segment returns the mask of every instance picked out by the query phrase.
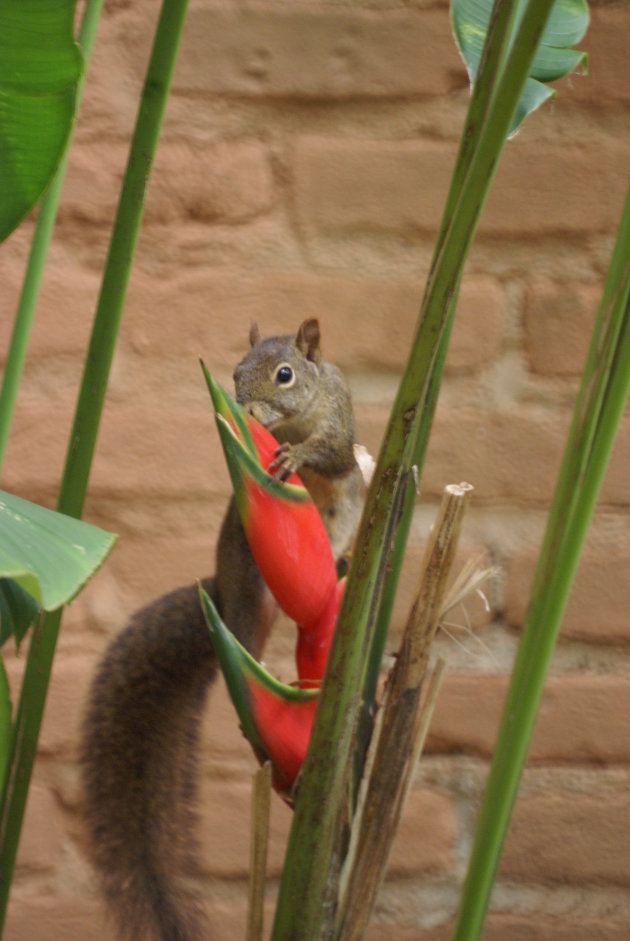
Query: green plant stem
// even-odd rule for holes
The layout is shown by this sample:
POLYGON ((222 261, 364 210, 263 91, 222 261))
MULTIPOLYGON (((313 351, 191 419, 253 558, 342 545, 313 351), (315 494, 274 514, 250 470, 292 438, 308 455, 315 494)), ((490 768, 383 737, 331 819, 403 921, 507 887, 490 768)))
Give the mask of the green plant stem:
MULTIPOLYGON (((363 698, 367 712, 371 711, 374 703, 389 626, 413 515, 413 509, 417 496, 414 477, 408 479, 404 494, 400 521, 390 559, 390 569, 385 583, 368 663, 363 691, 363 698)), ((430 431, 436 408, 439 389, 456 307, 456 300, 449 311, 437 358, 431 372, 427 396, 422 413, 422 425, 419 431, 417 452, 413 455, 412 466, 416 468, 415 476, 420 479, 425 461, 430 431)))
MULTIPOLYGON (((187 0, 164 0, 161 10, 135 128, 85 365, 57 506, 59 511, 79 518, 82 513, 93 455, 130 272, 143 212, 145 193, 156 149, 187 9, 187 0)), ((0 929, 4 919, 31 773, 34 761, 44 704, 61 617, 61 610, 46 615, 34 631, 27 661, 15 726, 14 743, 9 786, 0 818, 3 837, 0 856, 0 868, 3 878, 0 888, 0 929)))
MULTIPOLYGON (((35 229, 7 357, 0 396, 0 472, 3 464, 25 360, 47 254, 53 231, 73 137, 73 127, 60 163, 46 194, 42 200, 35 229)), ((83 73, 77 87, 75 113, 78 114, 104 0, 87 0, 78 40, 83 58, 83 73)))
POLYGON ((473 86, 465 123, 434 254, 434 266, 444 241, 463 188, 474 155, 478 147, 500 76, 504 68, 509 48, 509 42, 517 7, 516 0, 495 0, 488 27, 484 46, 473 86))
MULTIPOLYGON (((473 87, 465 124, 436 245, 430 283, 474 157, 487 122, 488 112, 508 55, 510 37, 516 12, 516 3, 512 0, 496 0, 488 26, 486 39, 473 87)), ((382 597, 363 691, 366 715, 372 712, 380 669, 411 522, 416 495, 414 487, 407 486, 403 501, 403 510, 390 561, 390 567, 382 597)), ((425 404, 421 412, 417 448, 412 460, 420 478, 424 464, 459 293, 459 282, 447 315, 437 356, 431 371, 425 404)), ((362 718, 360 755, 365 748, 369 727, 362 718)))
POLYGON ((427 398, 432 369, 439 353, 447 312, 451 311, 466 257, 527 76, 552 5, 552 0, 530 0, 502 75, 446 235, 438 251, 420 313, 418 329, 390 419, 364 511, 343 604, 329 659, 326 675, 296 807, 280 889, 273 935, 274 941, 316 941, 328 930, 335 901, 334 870, 331 877, 331 864, 338 842, 346 793, 350 782, 361 687, 372 642, 378 599, 401 504, 401 492, 419 448, 420 414, 427 398))
POLYGON ((454 941, 476 941, 480 938, 501 853, 530 744, 548 670, 581 553, 620 422, 630 394, 630 196, 629 192, 576 406, 536 572, 529 608, 511 679, 463 891, 454 941))

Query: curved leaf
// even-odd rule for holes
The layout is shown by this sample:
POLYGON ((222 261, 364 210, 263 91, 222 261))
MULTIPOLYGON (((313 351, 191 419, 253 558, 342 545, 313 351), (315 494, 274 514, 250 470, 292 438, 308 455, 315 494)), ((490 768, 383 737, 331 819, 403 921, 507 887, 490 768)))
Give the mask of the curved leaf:
POLYGON ((41 611, 41 607, 30 594, 26 591, 13 579, 5 578, 0 578, 0 647, 7 641, 9 637, 14 636, 18 645, 41 611))
MULTIPOLYGON (((584 37, 589 21, 589 13, 586 0, 556 0, 532 65, 531 76, 527 81, 510 132, 510 136, 515 133, 525 118, 546 100, 556 94, 554 90, 544 84, 564 77, 580 65, 586 67, 586 53, 570 48, 584 37)), ((493 0, 452 0, 451 15, 456 41, 466 65, 471 81, 475 80, 493 5, 493 0)), ((517 0, 518 8, 512 34, 512 39, 519 25, 525 5, 525 0, 517 0)))
POLYGON ((53 610, 72 599, 105 559, 113 547, 115 536, 89 524, 36 505, 0 490, 0 578, 12 578, 47 610, 53 610))
POLYGON ((3 0, 0 10, 0 240, 4 239, 37 203, 54 173, 61 158, 71 127, 74 114, 77 85, 82 69, 81 51, 73 36, 73 23, 76 0, 3 0))
POLYGON ((319 689, 304 689, 283 684, 269 674, 247 651, 232 634, 222 621, 209 595, 200 587, 200 600, 216 654, 244 733, 261 763, 270 759, 273 768, 274 788, 291 802, 291 791, 306 755, 319 698, 319 689))

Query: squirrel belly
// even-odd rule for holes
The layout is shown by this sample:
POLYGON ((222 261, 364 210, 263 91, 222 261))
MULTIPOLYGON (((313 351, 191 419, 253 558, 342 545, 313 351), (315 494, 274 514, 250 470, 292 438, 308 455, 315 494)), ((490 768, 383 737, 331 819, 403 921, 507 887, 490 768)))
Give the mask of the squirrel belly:
MULTIPOLYGON (((83 726, 81 748, 85 819, 90 857, 122 937, 142 941, 208 941, 202 912, 177 875, 190 869, 196 850, 193 832, 195 789, 201 723, 208 691, 218 667, 199 601, 196 583, 169 592, 138 611, 108 649, 94 680, 83 726)), ((306 320, 295 335, 261 339, 255 326, 250 333, 250 351, 233 373, 238 401, 272 430, 280 445, 275 463, 280 480, 298 469, 320 512, 340 568, 351 549, 364 501, 365 485, 354 456, 354 425, 350 394, 341 372, 321 359, 318 321, 306 320)), ((227 626, 252 654, 259 659, 275 615, 276 607, 251 554, 233 498, 223 521, 217 545, 215 576, 201 581, 227 626)))

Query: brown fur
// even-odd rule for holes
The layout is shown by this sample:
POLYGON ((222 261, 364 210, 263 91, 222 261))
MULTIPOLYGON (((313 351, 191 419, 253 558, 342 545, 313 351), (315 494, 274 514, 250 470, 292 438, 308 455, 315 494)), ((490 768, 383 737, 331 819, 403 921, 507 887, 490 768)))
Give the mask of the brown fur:
MULTIPOLYGON (((179 883, 178 875, 189 866, 195 850, 193 833, 196 771, 201 719, 208 689, 216 673, 216 659, 199 604, 197 587, 192 584, 165 595, 134 614, 130 622, 111 645, 96 675, 84 724, 81 756, 85 796, 85 814, 91 857, 122 936, 139 941, 199 941, 207 936, 198 906, 179 883)), ((256 327, 250 332, 251 351, 234 373, 238 399, 285 443, 278 453, 278 476, 285 476, 288 470, 303 466, 305 481, 323 517, 337 559, 349 551, 361 511, 365 491, 352 452, 354 432, 350 396, 340 372, 320 359, 318 321, 304 321, 296 337, 276 337, 261 341, 256 327), (273 378, 280 363, 290 365, 296 378, 288 389, 278 387, 273 378)), ((202 582, 229 628, 256 657, 260 655, 276 610, 254 562, 233 499, 225 516, 218 541, 216 576, 202 582)))

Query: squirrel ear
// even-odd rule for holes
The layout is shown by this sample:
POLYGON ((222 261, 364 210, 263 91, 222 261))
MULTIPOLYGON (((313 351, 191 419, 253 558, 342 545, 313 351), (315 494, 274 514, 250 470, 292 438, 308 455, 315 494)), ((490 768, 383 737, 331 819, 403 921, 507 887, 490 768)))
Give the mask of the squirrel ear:
POLYGON ((320 339, 320 333, 318 320, 313 318, 304 321, 299 328, 296 338, 296 346, 305 356, 308 360, 318 364, 321 359, 321 353, 319 345, 320 339))
POLYGON ((261 337, 259 328, 257 322, 252 322, 250 329, 249 336, 250 347, 254 347, 258 343, 260 342, 261 337))

